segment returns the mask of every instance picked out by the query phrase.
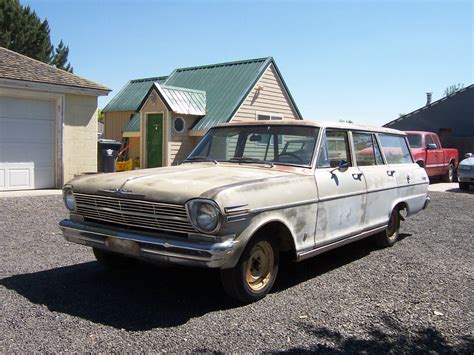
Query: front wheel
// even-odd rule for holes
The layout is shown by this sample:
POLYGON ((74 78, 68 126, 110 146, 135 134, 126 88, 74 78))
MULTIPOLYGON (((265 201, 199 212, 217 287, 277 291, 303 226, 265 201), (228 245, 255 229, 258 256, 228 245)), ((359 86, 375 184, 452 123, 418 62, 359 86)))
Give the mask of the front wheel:
POLYGON ((221 282, 227 294, 238 301, 245 303, 249 303, 254 302, 265 297, 273 286, 278 272, 279 262, 279 254, 275 242, 267 236, 257 236, 250 241, 244 251, 238 263, 234 268, 221 270, 221 282))
POLYGON ((383 247, 390 247, 394 245, 397 240, 399 235, 400 223, 400 215, 398 209, 394 209, 391 214, 388 225, 387 224, 386 230, 376 235, 376 239, 375 240, 378 246, 383 247))
POLYGON ((469 190, 469 188, 470 184, 465 182, 459 182, 459 188, 462 190, 469 190))

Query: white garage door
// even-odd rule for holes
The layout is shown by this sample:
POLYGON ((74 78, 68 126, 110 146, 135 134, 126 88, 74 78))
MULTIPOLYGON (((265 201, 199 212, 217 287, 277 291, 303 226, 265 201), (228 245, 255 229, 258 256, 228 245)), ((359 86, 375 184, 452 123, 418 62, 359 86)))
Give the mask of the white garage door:
POLYGON ((54 163, 55 111, 55 102, 51 100, 11 97, 7 96, 0 96, 0 190, 13 190, 47 188, 54 187, 55 167, 54 163))

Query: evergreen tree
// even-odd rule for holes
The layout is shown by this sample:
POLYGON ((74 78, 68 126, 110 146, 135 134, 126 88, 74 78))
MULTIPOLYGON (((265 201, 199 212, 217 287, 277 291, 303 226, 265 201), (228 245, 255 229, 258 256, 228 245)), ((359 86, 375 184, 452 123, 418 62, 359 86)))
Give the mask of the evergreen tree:
POLYGON ((52 64, 56 66, 57 68, 65 70, 72 73, 73 69, 69 62, 67 64, 69 49, 69 47, 64 45, 63 41, 61 40, 57 47, 55 48, 55 52, 52 60, 52 64))
POLYGON ((51 43, 49 25, 46 19, 42 21, 37 15, 29 6, 23 7, 18 0, 0 0, 0 46, 52 65, 65 70, 72 72, 72 68, 68 62, 68 55, 69 49, 61 40, 56 51, 51 43))

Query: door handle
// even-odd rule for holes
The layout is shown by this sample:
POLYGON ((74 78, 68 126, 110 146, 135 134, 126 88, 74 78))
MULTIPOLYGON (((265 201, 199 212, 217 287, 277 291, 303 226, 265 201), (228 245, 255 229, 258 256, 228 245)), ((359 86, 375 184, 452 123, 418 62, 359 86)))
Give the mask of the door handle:
POLYGON ((387 170, 387 175, 391 177, 393 177, 393 176, 395 172, 395 170, 389 170, 388 172, 387 170))
POLYGON ((352 175, 353 179, 357 180, 361 180, 361 178, 363 174, 364 173, 353 173, 352 175))

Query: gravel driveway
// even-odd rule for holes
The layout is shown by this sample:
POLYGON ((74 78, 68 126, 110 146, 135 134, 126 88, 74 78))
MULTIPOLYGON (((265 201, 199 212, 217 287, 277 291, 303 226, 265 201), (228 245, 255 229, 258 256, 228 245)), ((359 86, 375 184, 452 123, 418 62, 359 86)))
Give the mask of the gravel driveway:
POLYGON ((473 266, 474 194, 431 192, 432 202, 429 209, 418 214, 402 225, 402 240, 390 249, 378 249, 368 240, 355 243, 299 264, 285 262, 273 293, 258 303, 242 306, 227 299, 220 285, 217 271, 195 269, 164 269, 140 266, 124 273, 110 273, 100 268, 94 260, 90 248, 64 242, 57 226, 58 221, 66 216, 60 196, 13 198, 0 198, 0 352, 65 351, 244 351, 248 352, 273 351, 340 353, 345 352, 403 352, 428 351, 473 353, 473 266))

